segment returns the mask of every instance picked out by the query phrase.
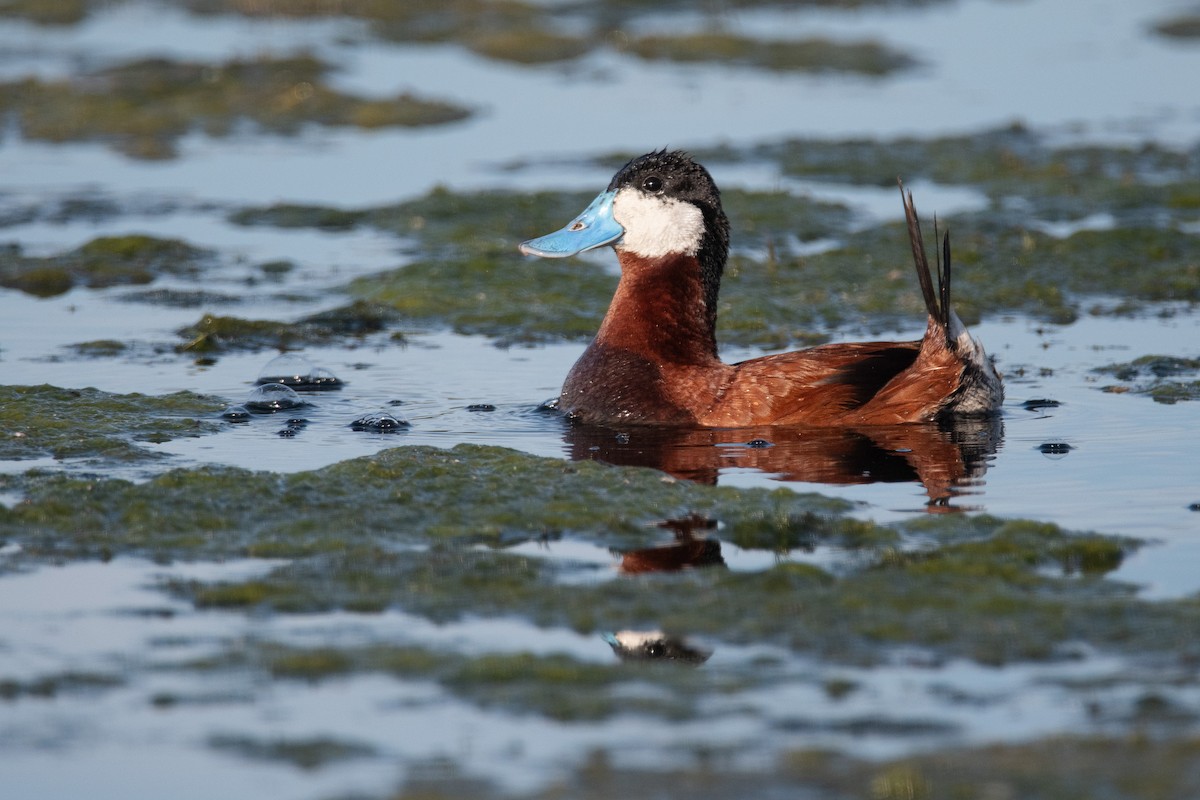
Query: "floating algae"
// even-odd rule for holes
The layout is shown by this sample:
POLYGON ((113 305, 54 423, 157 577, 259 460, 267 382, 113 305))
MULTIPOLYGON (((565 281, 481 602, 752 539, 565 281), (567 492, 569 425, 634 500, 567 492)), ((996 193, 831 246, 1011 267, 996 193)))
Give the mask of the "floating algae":
POLYGON ((842 43, 827 39, 813 38, 793 41, 763 40, 718 31, 696 34, 643 36, 621 41, 622 51, 650 60, 665 60, 688 63, 718 63, 735 66, 761 68, 781 72, 795 71, 812 72, 847 72, 879 77, 913 67, 917 62, 910 57, 875 42, 842 43))
MULTIPOLYGON (((638 3, 614 4, 593 0, 562 5, 514 1, 499 3, 486 0, 445 0, 439 3, 317 3, 257 2, 252 7, 230 0, 193 0, 192 7, 202 12, 251 13, 255 15, 291 17, 343 15, 368 21, 377 35, 388 40, 409 43, 455 43, 485 58, 525 65, 548 64, 576 60, 597 49, 608 48, 640 58, 756 68, 780 71, 833 72, 880 76, 911 67, 915 62, 908 56, 873 41, 845 42, 816 38, 780 41, 731 34, 722 30, 650 36, 630 35, 641 27, 639 17, 647 10, 638 3)), ((771 4, 752 2, 738 5, 755 6, 771 4)))
POLYGON ((1200 359, 1154 355, 1147 355, 1124 364, 1115 364, 1097 368, 1095 372, 1112 375, 1122 383, 1102 387, 1105 391, 1118 393, 1130 391, 1148 396, 1159 403, 1170 404, 1183 401, 1200 399, 1200 359))
MULTIPOLYGON (((710 166, 719 176, 721 161, 773 159, 785 173, 809 179, 872 184, 895 180, 895 174, 980 186, 989 204, 987 211, 938 217, 953 234, 957 311, 969 324, 987 315, 1023 312, 1056 323, 1070 323, 1084 313, 1126 313, 1129 303, 1200 302, 1200 238, 1182 229, 1200 202, 1200 178, 1189 155, 1159 148, 1052 147, 1022 128, 1010 128, 972 136, 929 140, 797 141, 739 151, 713 151, 710 166), (1114 224, 1096 229, 1067 227, 1065 236, 1043 231, 1046 221, 1070 222, 1107 214, 1114 224), (1125 311, 1095 302, 1114 295, 1127 299, 1125 311)), ((355 280, 347 289, 355 296, 391 307, 404 318, 515 343, 592 336, 615 287, 614 262, 591 258, 560 263, 520 258, 513 243, 559 225, 589 199, 576 193, 454 192, 440 188, 406 203, 355 210, 283 205, 243 209, 230 217, 235 223, 306 227, 328 225, 331 213, 339 226, 378 228, 400 236, 413 260, 398 270, 355 280)), ((924 314, 901 225, 888 223, 856 231, 848 208, 782 192, 757 192, 729 189, 721 193, 732 223, 734 248, 722 282, 717 333, 722 343, 777 348, 823 342, 831 328, 877 333, 918 324, 924 314), (795 245, 817 240, 827 243, 817 251, 795 245)))
MULTIPOLYGON (((248 320, 237 317, 206 314, 198 322, 177 331, 187 341, 177 347, 182 352, 205 354, 226 352, 231 350, 292 349, 305 344, 326 342, 345 336, 359 336, 383 330, 400 316, 395 310, 377 303, 356 301, 345 306, 304 317, 294 322, 267 320, 248 320)), ((316 379, 324 385, 329 386, 330 375, 322 373, 316 379)))
POLYGON ((102 141, 137 159, 174 158, 178 139, 196 129, 212 136, 229 136, 243 120, 276 134, 296 134, 306 123, 367 128, 440 125, 466 118, 471 112, 452 104, 406 94, 376 101, 349 96, 331 89, 323 80, 331 67, 313 57, 297 56, 278 59, 264 57, 213 64, 151 59, 116 65, 73 80, 49 81, 33 78, 0 84, 0 114, 11 115, 25 138, 52 141, 102 141))
POLYGON ((99 237, 73 250, 55 256, 33 257, 23 255, 19 247, 14 246, 0 250, 0 286, 17 289, 39 297, 55 296, 66 292, 76 285, 98 288, 120 285, 150 283, 162 274, 196 278, 214 259, 214 253, 175 239, 164 239, 143 235, 127 235, 114 237, 99 237))
POLYGON ((57 459, 80 458, 134 461, 157 457, 141 443, 167 441, 175 438, 200 436, 220 429, 210 416, 221 408, 218 400, 184 391, 158 398, 137 394, 117 395, 93 389, 66 389, 45 385, 41 386, 0 386, 0 428, 5 432, 0 438, 0 459, 26 459, 50 455, 57 459))
POLYGON ((649 627, 746 643, 773 643, 852 662, 881 660, 893 646, 910 645, 990 663, 1059 658, 1067 640, 1128 653, 1176 652, 1180 627, 1198 623, 1195 604, 1142 602, 1125 586, 1103 578, 1138 544, 1127 539, 1065 532, 1053 525, 985 517, 938 517, 885 527, 843 516, 847 504, 788 491, 739 490, 663 481, 661 473, 529 457, 503 449, 460 445, 450 450, 406 446, 308 473, 281 475, 217 468, 175 471, 143 484, 30 475, 7 479, 27 500, 0 513, 0 535, 20 542, 27 557, 86 558, 102 553, 178 558, 285 557, 294 561, 249 581, 179 584, 178 591, 202 605, 275 608, 281 611, 377 610, 392 607, 436 620, 459 619, 466 613, 522 617, 538 623, 596 632, 649 627), (561 590, 555 562, 469 547, 475 543, 497 547, 557 534, 608 547, 646 546, 652 534, 644 523, 696 513, 723 521, 730 538, 748 547, 839 546, 860 566, 837 576, 805 564, 782 563, 759 571, 694 570, 636 581, 608 581, 561 590), (927 544, 915 550, 905 544, 911 536, 927 544))

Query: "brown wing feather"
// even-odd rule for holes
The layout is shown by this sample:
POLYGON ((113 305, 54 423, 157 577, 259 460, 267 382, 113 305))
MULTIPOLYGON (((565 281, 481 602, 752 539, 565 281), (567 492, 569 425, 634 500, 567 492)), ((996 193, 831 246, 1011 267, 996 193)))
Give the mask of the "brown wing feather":
POLYGON ((961 383, 964 366, 962 360, 949 346, 943 333, 944 329, 938 321, 930 318, 925 336, 920 343, 920 351, 911 367, 898 374, 886 385, 848 421, 853 424, 876 425, 931 420, 937 416, 961 383))
POLYGON ((918 359, 919 342, 868 342, 825 345, 807 350, 762 357, 735 364, 733 374, 710 409, 700 417, 700 425, 735 426, 759 423, 826 425, 846 424, 847 416, 870 404, 874 396, 893 382, 918 359))

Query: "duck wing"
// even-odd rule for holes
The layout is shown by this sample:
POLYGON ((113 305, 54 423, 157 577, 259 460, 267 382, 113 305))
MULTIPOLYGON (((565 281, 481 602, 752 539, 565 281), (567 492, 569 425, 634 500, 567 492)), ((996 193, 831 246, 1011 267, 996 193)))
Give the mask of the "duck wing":
POLYGON ((734 364, 732 375, 712 406, 701 418, 701 424, 724 427, 763 424, 797 424, 821 426, 853 424, 851 418, 868 405, 884 390, 913 366, 920 354, 921 342, 859 342, 830 344, 804 350, 761 357, 734 364))

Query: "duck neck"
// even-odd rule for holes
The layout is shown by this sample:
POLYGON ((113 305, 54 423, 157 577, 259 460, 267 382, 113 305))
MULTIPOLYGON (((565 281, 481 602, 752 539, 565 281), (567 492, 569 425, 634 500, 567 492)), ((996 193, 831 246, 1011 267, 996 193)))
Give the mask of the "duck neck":
POLYGON ((620 251, 621 278, 612 302, 592 347, 611 347, 645 356, 658 363, 703 365, 718 361, 715 334, 715 286, 708 285, 702 273, 701 263, 695 256, 673 255, 651 258, 620 251))

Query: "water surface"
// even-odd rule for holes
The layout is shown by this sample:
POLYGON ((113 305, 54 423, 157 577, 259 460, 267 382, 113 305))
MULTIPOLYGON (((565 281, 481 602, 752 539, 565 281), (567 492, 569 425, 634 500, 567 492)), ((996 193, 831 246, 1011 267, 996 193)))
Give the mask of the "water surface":
MULTIPOLYGON (((5 383, 157 396, 185 390, 239 405, 277 352, 261 348, 201 357, 176 351, 180 329, 207 313, 286 322, 344 304, 347 282, 403 265, 412 246, 388 231, 242 227, 229 221, 231 212, 282 201, 356 210, 423 197, 432 189, 593 192, 608 182, 607 155, 667 146, 737 151, 801 136, 820 139, 967 136, 1018 123, 1061 145, 1196 147, 1200 45, 1155 35, 1152 26, 1181 10, 1173 3, 957 1, 910 8, 728 8, 712 16, 663 8, 636 19, 636 31, 725 29, 747 36, 877 41, 917 59, 918 66, 883 78, 639 60, 611 46, 569 61, 532 65, 492 60, 455 42, 388 42, 363 20, 191 15, 181 3, 100 4, 76 24, 48 26, 10 18, 0 21, 0 79, 63 79, 145 57, 208 62, 310 53, 333 64, 332 88, 372 99, 410 90, 472 109, 468 121, 425 129, 306 126, 295 136, 244 128, 221 138, 195 130, 179 138, 175 159, 133 159, 104 141, 50 143, 25 137, 11 120, 0 143, 0 238, 31 256, 54 256, 100 237, 136 233, 184 240, 217 254, 201 279, 160 275, 147 287, 76 288, 51 298, 0 289, 0 365, 5 383), (209 293, 194 305, 147 302, 134 296, 143 289, 209 293), (119 342, 116 355, 81 356, 77 344, 119 342), (83 199, 106 212, 50 213, 83 199)), ((278 605, 204 605, 205 591, 273 581, 306 558, 153 558, 118 551, 113 559, 26 557, 33 530, 9 532, 0 551, 1 775, 24 796, 255 797, 387 796, 418 779, 453 788, 464 775, 532 794, 604 762, 614 770, 760 772, 791 788, 786 759, 827 749, 861 760, 876 797, 904 759, 1002 743, 1037 751, 1058 737, 1122 737, 1148 731, 1168 743, 1194 736, 1200 700, 1184 644, 1141 655, 1089 643, 1090 630, 1065 631, 1054 653, 996 663, 902 642, 878 645, 869 664, 767 639, 755 643, 711 633, 693 637, 712 656, 699 668, 674 672, 627 672, 597 629, 465 606, 450 620, 394 603, 383 609, 282 612, 278 605), (531 671, 564 657, 574 692, 631 710, 580 718, 470 681, 472 665, 527 655, 531 671), (368 659, 371 647, 406 647, 431 664, 423 674, 367 668, 282 678, 286 656, 313 652, 368 659)), ((850 517, 883 523, 924 524, 932 492, 915 480, 788 479, 786 454, 804 449, 769 433, 771 448, 751 447, 749 432, 665 449, 650 431, 611 431, 612 441, 588 437, 538 406, 556 394, 583 341, 505 347, 437 325, 399 325, 383 332, 303 346, 300 355, 346 381, 342 390, 304 394, 304 408, 228 424, 213 410, 217 433, 140 445, 162 459, 14 458, 0 462, 5 476, 46 473, 147 482, 170 470, 237 467, 291 477, 407 446, 494 445, 545 458, 629 460, 667 470, 685 456, 722 487, 813 492, 854 502, 850 517), (411 424, 391 434, 352 431, 355 418, 384 411, 411 424)), ((1190 303, 1143 303, 1128 314, 1087 313, 1129 298, 1092 296, 1075 322, 1056 325, 1037 315, 988 313, 972 328, 1005 373, 1008 396, 993 444, 933 510, 1020 519, 1145 541, 1091 580, 1101 596, 1128 582, 1130 624, 1169 608, 1184 617, 1197 592, 1200 402, 1159 403, 1138 392, 1101 391, 1114 380, 1095 369, 1152 354, 1196 359, 1200 314, 1190 303)), ((618 567, 631 542, 587 535, 472 542, 460 557, 551 563, 558 594, 609 586, 626 592, 618 567)), ((773 191, 847 205, 854 231, 900 218, 889 175, 866 183, 794 178, 768 158, 743 157, 712 165, 722 187, 773 191)), ((896 551, 938 550, 945 541, 911 532, 878 550, 825 541, 788 551, 734 545, 729 526, 715 528, 731 577, 847 575, 896 551)), ((996 210, 979 185, 912 181, 921 208, 948 217, 996 210)), ((1103 213, 1076 219, 1026 219, 1027 227, 1059 236, 1118 224, 1103 213)), ((729 588, 698 571, 650 585, 672 594, 729 588)), ((1182 206, 1175 227, 1196 236, 1200 215, 1182 206)), ((663 545, 670 533, 644 526, 636 545, 663 545)), ((836 340, 862 335, 850 324, 817 332, 836 340)), ((916 317, 889 334, 915 338, 924 326, 916 317)), ((727 361, 756 356, 762 348, 727 346, 727 361)), ((10 509, 23 500, 15 488, 1 498, 10 509)), ((810 250, 839 246, 833 231, 810 250)), ((391 556, 395 541, 368 539, 391 556)), ((453 492, 430 505, 454 506, 453 492)))

